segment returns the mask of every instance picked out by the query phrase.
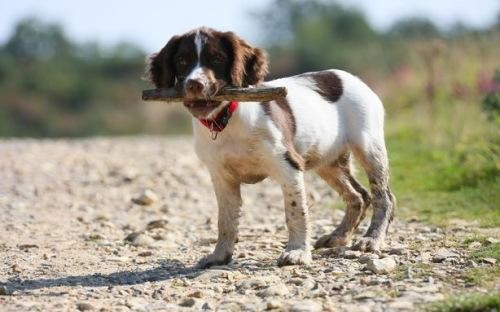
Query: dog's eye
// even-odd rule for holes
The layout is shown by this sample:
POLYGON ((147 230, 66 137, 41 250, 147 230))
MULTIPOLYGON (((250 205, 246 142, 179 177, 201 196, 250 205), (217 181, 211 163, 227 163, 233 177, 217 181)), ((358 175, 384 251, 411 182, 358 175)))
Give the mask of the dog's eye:
POLYGON ((182 58, 178 59, 177 63, 181 66, 186 66, 187 64, 187 60, 185 58, 182 58))

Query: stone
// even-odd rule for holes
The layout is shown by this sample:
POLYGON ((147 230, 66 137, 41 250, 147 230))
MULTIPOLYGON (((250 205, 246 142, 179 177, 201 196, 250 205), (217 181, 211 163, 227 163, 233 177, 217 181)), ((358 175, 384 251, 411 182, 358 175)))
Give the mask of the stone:
POLYGON ((485 244, 488 245, 494 244, 499 242, 499 240, 495 238, 491 237, 489 237, 485 240, 485 244))
POLYGON ((381 259, 371 259, 367 262, 366 267, 369 270, 376 274, 387 274, 391 272, 395 269, 397 264, 396 263, 395 259, 393 257, 389 256, 381 259))
POLYGON ((146 251, 138 253, 138 256, 141 257, 148 257, 152 255, 153 253, 150 251, 146 251))
POLYGON ((266 310, 281 309, 282 307, 282 303, 278 300, 273 300, 275 299, 268 301, 267 300, 266 306, 266 310))
POLYGON ((283 296, 288 295, 289 291, 286 285, 281 283, 278 284, 274 285, 273 285, 266 288, 259 292, 257 295, 264 298, 266 297, 279 296, 283 296))
POLYGON ((80 302, 76 304, 77 309, 80 311, 88 311, 96 309, 94 307, 94 306, 89 303, 85 302, 80 302))
POLYGON ((5 286, 0 286, 0 296, 2 296, 11 295, 11 293, 9 289, 5 286))
POLYGON ((154 239, 147 235, 141 232, 133 232, 126 237, 125 240, 126 241, 130 242, 133 246, 149 246, 153 245, 154 241, 154 239))
POLYGON ((480 248, 483 245, 479 242, 477 241, 473 241, 475 242, 471 242, 468 246, 468 249, 473 250, 480 248))
POLYGON ((433 262, 437 263, 442 262, 447 259, 452 258, 458 258, 458 254, 452 252, 445 248, 439 248, 435 253, 432 259, 433 262))
POLYGON ((193 292, 188 295, 188 297, 197 298, 201 298, 203 297, 203 293, 199 290, 197 290, 193 292))
POLYGON ((310 300, 306 300, 294 303, 290 306, 289 312, 317 312, 322 311, 322 306, 320 303, 310 300))
POLYGON ((251 278, 253 279, 244 280, 237 284, 236 287, 239 293, 244 294, 247 290, 252 289, 262 289, 268 286, 268 282, 266 280, 259 278, 251 278))
POLYGON ((179 304, 179 306, 186 307, 192 307, 196 304, 196 300, 193 298, 186 298, 182 300, 179 304))
POLYGON ((158 219, 160 220, 155 220, 148 223, 146 227, 147 232, 148 231, 153 229, 162 228, 166 228, 167 223, 168 225, 168 220, 164 219, 158 219))
POLYGON ((350 259, 354 259, 359 258, 362 254, 362 252, 361 251, 353 250, 347 250, 343 252, 342 256, 345 258, 350 259))
POLYGON ((402 246, 394 246, 396 247, 392 247, 389 251, 389 254, 392 255, 403 255, 407 254, 408 251, 406 247, 402 246))
POLYGON ((125 304, 130 310, 140 312, 144 312, 148 310, 146 306, 140 301, 138 299, 132 298, 128 298, 125 303, 125 304))
POLYGON ((497 261, 495 258, 483 258, 480 260, 484 263, 488 264, 495 265, 497 261))
POLYGON ((133 202, 139 205, 150 205, 157 201, 158 199, 157 195, 151 190, 150 189, 146 189, 140 194, 132 198, 132 202, 133 202))
POLYGON ((202 310, 213 310, 213 309, 209 302, 205 302, 202 306, 202 308, 201 306, 202 310))
POLYGON ((368 253, 360 256, 358 260, 360 264, 361 263, 364 264, 368 262, 370 260, 375 259, 379 259, 379 256, 377 254, 373 253, 368 253))

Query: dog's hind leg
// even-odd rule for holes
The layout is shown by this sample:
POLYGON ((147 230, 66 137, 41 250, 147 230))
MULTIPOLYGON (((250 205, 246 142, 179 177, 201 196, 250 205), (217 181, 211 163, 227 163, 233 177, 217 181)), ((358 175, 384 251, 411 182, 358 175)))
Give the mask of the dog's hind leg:
POLYGON ((354 147, 353 150, 356 157, 364 168, 367 174, 369 180, 372 196, 373 214, 370 225, 365 235, 356 242, 353 247, 363 251, 378 251, 384 242, 388 227, 393 218, 395 204, 395 198, 390 190, 389 185, 388 159, 384 141, 380 139, 380 142, 374 143, 362 147, 354 147))
POLYGON ((350 242, 352 234, 363 219, 370 204, 370 197, 368 192, 352 175, 350 163, 350 152, 343 153, 334 163, 322 167, 317 170, 318 175, 328 183, 341 197, 346 204, 346 209, 344 217, 339 226, 331 233, 323 236, 318 239, 313 247, 318 248, 322 248, 347 245, 350 242))
POLYGON ((231 261, 234 250, 234 246, 238 239, 238 226, 242 203, 240 189, 240 183, 228 180, 224 178, 212 175, 212 180, 218 204, 218 240, 214 252, 202 258, 197 264, 197 268, 206 268, 215 265, 224 265, 231 261))

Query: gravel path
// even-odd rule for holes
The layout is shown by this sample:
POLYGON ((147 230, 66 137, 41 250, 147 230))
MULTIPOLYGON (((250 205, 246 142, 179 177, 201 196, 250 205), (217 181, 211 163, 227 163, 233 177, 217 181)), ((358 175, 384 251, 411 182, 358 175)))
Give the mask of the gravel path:
MULTIPOLYGON (((443 229, 416 222, 405 223, 397 218, 390 229, 387 247, 381 255, 364 254, 344 248, 314 251, 312 266, 278 268, 275 263, 286 241, 286 232, 280 191, 276 184, 267 181, 243 188, 244 205, 239 241, 232 264, 201 271, 190 268, 202 256, 212 251, 216 238, 217 211, 207 172, 195 156, 190 138, 176 138, 139 137, 135 138, 98 138, 86 140, 0 140, 0 311, 47 311, 90 310, 113 311, 243 310, 336 311, 361 311, 412 310, 428 302, 441 299, 448 293, 482 291, 464 280, 464 271, 474 266, 493 265, 486 263, 474 263, 466 258, 471 249, 464 249, 460 243, 466 237, 470 237, 476 229, 460 225, 443 229)), ((336 197, 323 182, 310 175, 308 184, 311 200, 312 235, 314 239, 331 231, 342 217, 343 211, 330 208, 336 197)), ((360 231, 368 226, 364 222, 360 231)))

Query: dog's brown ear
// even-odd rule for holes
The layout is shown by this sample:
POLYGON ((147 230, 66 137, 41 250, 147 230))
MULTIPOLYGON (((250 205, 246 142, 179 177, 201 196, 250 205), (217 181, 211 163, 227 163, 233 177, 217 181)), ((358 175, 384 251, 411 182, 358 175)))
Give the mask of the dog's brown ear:
POLYGON ((230 71, 230 77, 233 85, 239 87, 246 87, 250 85, 255 85, 263 81, 268 72, 268 63, 267 56, 264 50, 250 46, 247 42, 241 39, 232 32, 226 32, 221 34, 223 41, 227 43, 228 48, 231 52, 232 58, 232 65, 230 71))
POLYGON ((154 84, 156 88, 169 88, 174 86, 176 78, 174 63, 173 58, 179 44, 181 37, 179 36, 173 36, 168 42, 161 50, 161 51, 150 56, 149 61, 149 67, 147 71, 147 78, 154 84))

